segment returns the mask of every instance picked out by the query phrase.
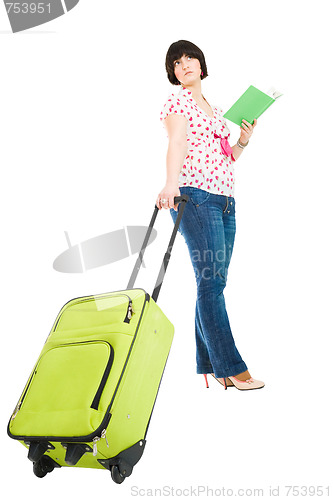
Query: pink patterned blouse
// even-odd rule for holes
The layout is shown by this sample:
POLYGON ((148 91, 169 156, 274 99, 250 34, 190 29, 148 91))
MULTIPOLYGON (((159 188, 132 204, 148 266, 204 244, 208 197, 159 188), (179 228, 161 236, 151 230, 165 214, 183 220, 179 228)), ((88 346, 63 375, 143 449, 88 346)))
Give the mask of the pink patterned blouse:
POLYGON ((210 117, 200 108, 192 97, 192 92, 183 87, 177 95, 171 94, 165 104, 160 117, 162 121, 170 114, 177 114, 186 118, 187 122, 187 134, 188 150, 179 177, 179 186, 190 186, 199 188, 212 193, 234 197, 234 160, 228 140, 230 133, 220 108, 212 106, 214 117, 210 117))

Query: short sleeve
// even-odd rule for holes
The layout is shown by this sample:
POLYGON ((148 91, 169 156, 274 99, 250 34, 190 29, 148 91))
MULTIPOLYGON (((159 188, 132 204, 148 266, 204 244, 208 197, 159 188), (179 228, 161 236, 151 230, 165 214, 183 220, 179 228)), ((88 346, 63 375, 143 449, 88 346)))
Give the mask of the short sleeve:
POLYGON ((179 95, 171 94, 168 98, 160 114, 160 120, 162 121, 168 116, 172 114, 175 114, 181 116, 183 115, 186 119, 186 110, 187 106, 183 101, 182 103, 183 100, 179 95))

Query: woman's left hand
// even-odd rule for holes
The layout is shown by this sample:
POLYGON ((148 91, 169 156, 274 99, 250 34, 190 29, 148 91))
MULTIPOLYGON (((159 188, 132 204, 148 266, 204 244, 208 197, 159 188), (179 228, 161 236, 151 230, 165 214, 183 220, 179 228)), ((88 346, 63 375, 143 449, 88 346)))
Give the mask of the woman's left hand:
POLYGON ((246 144, 252 135, 254 127, 257 125, 257 121, 255 118, 252 126, 250 123, 243 119, 242 122, 240 129, 241 127, 240 139, 239 139, 242 144, 246 144))

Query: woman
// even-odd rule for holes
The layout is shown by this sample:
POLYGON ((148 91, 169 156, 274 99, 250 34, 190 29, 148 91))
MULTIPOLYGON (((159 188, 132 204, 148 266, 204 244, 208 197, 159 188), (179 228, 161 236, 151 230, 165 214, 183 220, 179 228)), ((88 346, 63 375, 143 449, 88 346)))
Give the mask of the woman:
POLYGON ((229 131, 220 108, 210 105, 201 93, 201 80, 208 76, 204 55, 200 49, 191 42, 180 40, 169 47, 166 57, 166 68, 169 81, 173 84, 181 87, 177 95, 172 94, 168 99, 161 114, 161 118, 166 128, 169 140, 167 155, 167 177, 165 186, 159 194, 156 201, 158 208, 170 209, 171 216, 175 222, 177 206, 174 206, 174 197, 183 194, 189 194, 189 199, 180 226, 180 231, 186 241, 195 273, 197 288, 197 296, 195 318, 196 353, 197 373, 204 374, 208 388, 207 374, 210 374, 225 387, 234 386, 241 390, 257 389, 263 387, 264 383, 252 378, 235 345, 226 310, 223 292, 226 284, 228 270, 233 248, 235 233, 234 163, 240 156, 247 145, 257 121, 252 125, 244 120, 240 129, 240 138, 232 148, 228 141, 229 131))

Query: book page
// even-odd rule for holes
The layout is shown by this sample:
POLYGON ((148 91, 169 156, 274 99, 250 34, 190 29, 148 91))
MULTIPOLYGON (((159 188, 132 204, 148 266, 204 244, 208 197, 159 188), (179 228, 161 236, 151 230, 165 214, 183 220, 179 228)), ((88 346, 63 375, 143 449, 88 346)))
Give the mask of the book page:
POLYGON ((267 94, 268 95, 275 99, 275 100, 282 96, 283 94, 274 88, 275 87, 270 87, 268 91, 266 92, 267 94))

